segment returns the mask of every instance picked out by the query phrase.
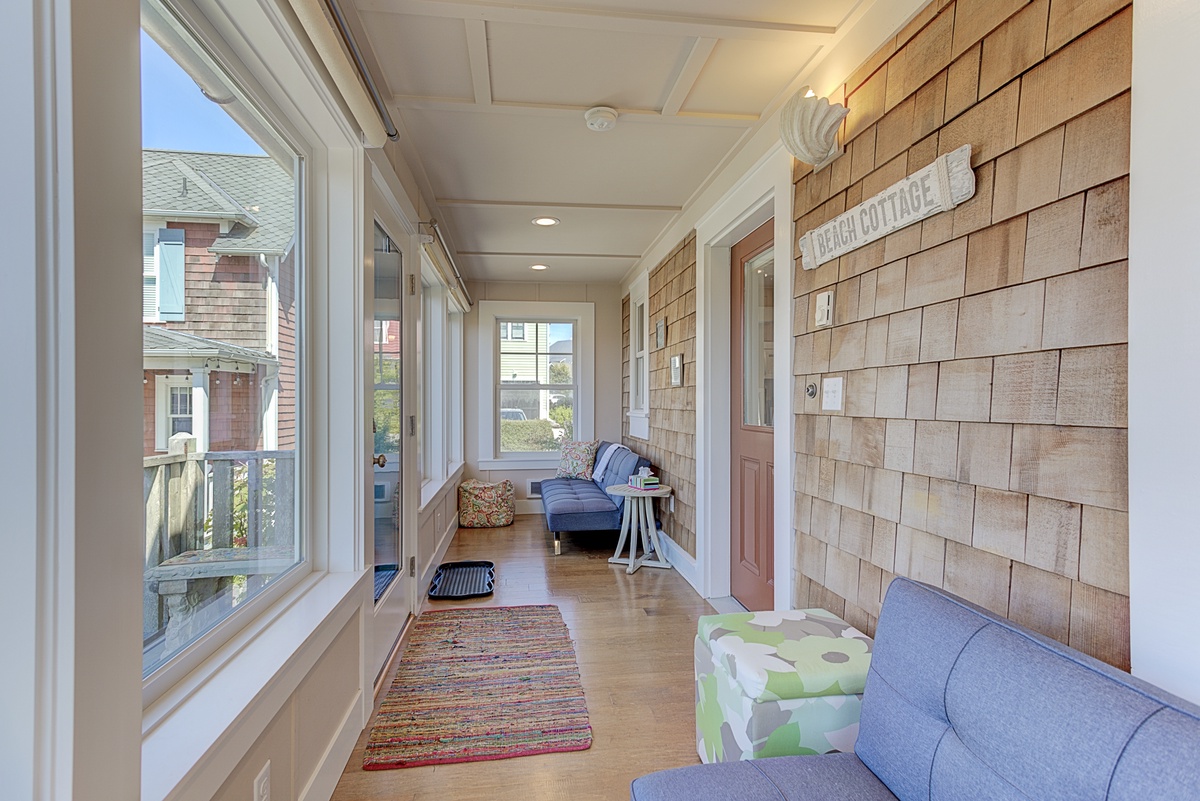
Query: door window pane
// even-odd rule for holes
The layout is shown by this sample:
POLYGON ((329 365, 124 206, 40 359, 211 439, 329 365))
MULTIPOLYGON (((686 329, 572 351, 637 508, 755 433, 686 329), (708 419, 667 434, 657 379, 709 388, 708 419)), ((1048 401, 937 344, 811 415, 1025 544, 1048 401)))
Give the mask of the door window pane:
POLYGON ((773 249, 768 249, 743 264, 743 423, 748 426, 771 427, 773 423, 773 329, 774 277, 773 249))

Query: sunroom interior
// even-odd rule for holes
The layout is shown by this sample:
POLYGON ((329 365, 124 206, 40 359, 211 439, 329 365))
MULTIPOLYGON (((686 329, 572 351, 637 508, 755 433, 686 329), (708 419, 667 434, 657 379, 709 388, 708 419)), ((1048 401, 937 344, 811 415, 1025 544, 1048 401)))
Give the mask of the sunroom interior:
POLYGON ((249 799, 268 762, 272 799, 428 798, 436 769, 362 773, 361 744, 437 566, 446 559, 504 557, 495 603, 576 603, 567 620, 597 655, 621 648, 620 619, 636 647, 588 691, 605 749, 461 766, 462 797, 495 797, 490 780, 515 797, 611 797, 641 773, 696 762, 689 715, 694 619, 715 609, 827 608, 872 635, 889 581, 901 575, 939 587, 1194 702, 1200 702, 1195 498, 1200 339, 1196 315, 1179 309, 1200 286, 1188 222, 1200 165, 1185 144, 1198 115, 1174 87, 1199 64, 1200 15, 1167 0, 849 0, 791 3, 588 0, 510 5, 472 0, 18 0, 0 34, 10 110, 0 127, 8 260, 0 332, 11 345, 0 432, 4 540, 3 781, 11 798, 249 799), (660 508, 661 548, 672 569, 627 575, 604 562, 616 536, 567 535, 557 558, 536 483, 555 475, 563 441, 620 442, 648 459, 674 494, 660 508), (828 226, 898 183, 966 147, 972 194, 910 226, 860 242, 828 226), (786 104, 809 93, 840 107, 834 149, 818 166, 793 156, 780 135, 786 104), (457 487, 468 478, 514 484, 517 524, 510 529, 460 529, 457 487), (233 125, 250 144, 235 153, 187 136, 184 94, 233 125), (762 581, 752 602, 737 582, 738 531, 765 525, 762 581), (752 405, 768 469, 747 501, 738 430, 752 405), (672 699, 640 710, 639 669, 672 699), (761 332, 756 362, 736 331, 752 312, 761 332), (167 143, 143 139, 154 113, 176 125, 167 143), (184 82, 147 84, 147 63, 178 70, 184 82), (739 263, 739 246, 756 233, 765 244, 739 263))

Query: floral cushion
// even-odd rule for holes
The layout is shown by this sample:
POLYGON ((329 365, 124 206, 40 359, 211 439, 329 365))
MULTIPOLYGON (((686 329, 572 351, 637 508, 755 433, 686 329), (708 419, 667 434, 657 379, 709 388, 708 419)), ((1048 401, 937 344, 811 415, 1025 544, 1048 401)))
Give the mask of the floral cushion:
POLYGON ((588 480, 592 480, 592 472, 599 441, 579 441, 567 442, 562 445, 560 463, 555 478, 576 478, 588 480))
POLYGON ((747 697, 761 701, 863 693, 873 641, 837 616, 821 608, 775 612, 740 613, 700 617, 697 634, 711 649, 713 657, 738 683, 747 697))
POLYGON ((496 484, 492 484, 474 479, 467 479, 460 484, 458 492, 459 518, 460 526, 467 528, 501 527, 511 525, 515 517, 515 492, 513 482, 506 479, 496 484))

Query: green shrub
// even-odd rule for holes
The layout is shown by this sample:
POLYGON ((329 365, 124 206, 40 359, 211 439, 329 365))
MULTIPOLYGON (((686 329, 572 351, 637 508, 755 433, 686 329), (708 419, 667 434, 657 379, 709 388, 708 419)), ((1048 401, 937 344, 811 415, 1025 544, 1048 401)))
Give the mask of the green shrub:
POLYGON ((501 452, 531 452, 558 451, 560 447, 553 434, 553 426, 550 420, 535 419, 531 420, 500 420, 501 452))

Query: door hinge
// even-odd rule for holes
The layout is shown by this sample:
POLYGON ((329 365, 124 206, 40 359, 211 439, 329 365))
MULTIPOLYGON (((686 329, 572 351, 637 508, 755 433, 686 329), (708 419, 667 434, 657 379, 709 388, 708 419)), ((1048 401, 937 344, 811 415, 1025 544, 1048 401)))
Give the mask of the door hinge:
POLYGON ((416 577, 416 560, 415 556, 409 556, 408 571, 410 577, 416 577))
POLYGON ((408 277, 408 292, 410 296, 416 296, 416 278, 415 274, 410 274, 408 277))
POLYGON ((417 430, 416 419, 415 415, 409 415, 408 422, 409 436, 415 436, 417 430))

